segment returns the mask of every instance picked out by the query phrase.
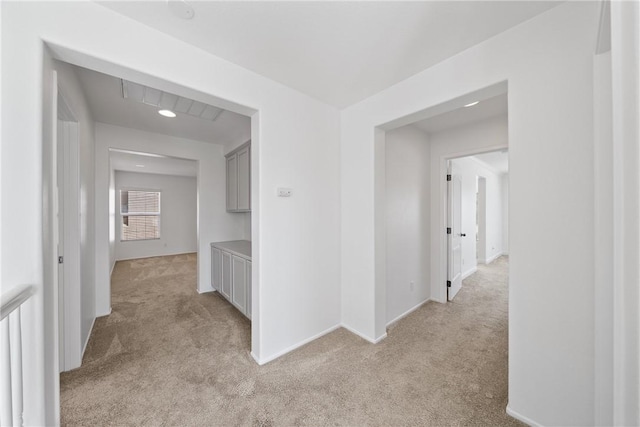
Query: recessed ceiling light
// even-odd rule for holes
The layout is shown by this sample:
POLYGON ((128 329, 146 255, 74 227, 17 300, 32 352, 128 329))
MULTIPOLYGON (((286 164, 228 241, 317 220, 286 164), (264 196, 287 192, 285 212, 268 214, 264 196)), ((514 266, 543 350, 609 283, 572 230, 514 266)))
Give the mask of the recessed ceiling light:
POLYGON ((144 168, 146 166, 141 164, 136 164, 135 166, 140 168, 144 168))
POLYGON ((173 111, 164 109, 158 111, 159 114, 165 117, 173 118, 177 116, 176 115, 173 111))
POLYGON ((470 107, 475 105, 479 103, 479 101, 477 101, 464 105, 464 107, 470 107))

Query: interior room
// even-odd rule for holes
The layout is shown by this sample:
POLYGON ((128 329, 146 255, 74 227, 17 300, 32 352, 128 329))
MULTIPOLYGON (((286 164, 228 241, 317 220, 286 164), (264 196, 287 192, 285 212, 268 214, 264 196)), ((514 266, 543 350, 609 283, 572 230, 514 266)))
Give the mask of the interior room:
MULTIPOLYGON (((249 149, 251 134, 250 118, 185 97, 60 61, 54 61, 58 82, 59 98, 80 135, 73 142, 75 149, 64 149, 62 144, 70 142, 60 137, 60 169, 59 188, 70 197, 59 204, 80 212, 85 223, 66 222, 62 241, 68 249, 59 279, 61 313, 60 318, 60 371, 67 371, 80 367, 93 332, 100 336, 100 328, 114 318, 123 318, 122 310, 129 313, 136 304, 145 304, 139 297, 116 295, 113 287, 143 286, 134 279, 163 273, 162 280, 168 280, 166 275, 179 271, 186 275, 189 289, 194 295, 222 288, 216 279, 222 271, 212 271, 211 242, 242 241, 250 255, 251 231, 249 149), (234 170, 236 187, 229 191, 230 173, 227 162, 241 148, 246 158, 242 178, 246 205, 242 211, 232 210, 226 203, 232 194, 237 195, 238 170, 234 170), (146 266, 142 259, 159 263, 157 267, 146 266), (95 210, 86 213, 84 206, 95 204, 95 210), (80 154, 74 158, 70 157, 75 150, 80 154), (95 265, 90 259, 95 250, 95 265), (194 255, 183 259, 178 256, 194 255)), ((249 301, 251 281, 238 275, 243 280, 241 296, 249 301)), ((243 314, 251 317, 247 302, 242 303, 243 314)), ((121 341, 116 333, 105 346, 121 341)), ((154 292, 147 292, 147 298, 153 299, 154 292)), ((227 270, 227 282, 234 283, 227 270)), ((67 122, 59 120, 61 130, 67 122)), ((147 291, 154 290, 151 282, 147 291)))
MULTIPOLYGON (((102 424, 239 425, 640 425, 640 264, 639 47, 640 5, 637 1, 245 2, 172 0, 168 2, 57 1, 53 2, 0 1, 1 38, 0 255, 1 300, 0 367, 7 374, 1 384, 0 425, 102 424), (162 256, 116 261, 116 257, 145 256, 115 249, 125 225, 145 223, 141 236, 153 236, 158 215, 162 241, 162 189, 139 182, 124 191, 144 191, 150 205, 129 213, 129 201, 141 194, 117 194, 132 172, 115 173, 110 160, 114 152, 143 153, 196 162, 196 251, 162 256), (484 217, 484 244, 468 245, 467 225, 448 236, 447 182, 459 183, 461 208, 463 179, 447 181, 449 161, 508 148, 508 209, 507 246, 484 217), (508 98, 508 115, 440 131, 410 125, 499 96, 508 98), (480 281, 506 258, 490 261, 508 246, 508 296, 498 290, 503 309, 474 305, 480 281), (172 118, 159 115, 163 94, 192 101, 187 111, 172 118), (219 134, 203 129, 203 113, 214 124, 235 117, 243 130, 219 134), (154 280, 179 297, 158 296, 155 307, 142 302, 154 280), (133 98, 139 85, 157 96, 151 105, 123 98, 124 81, 133 98), (401 147, 389 156, 389 177, 409 180, 386 191, 386 140, 401 147), (127 324, 149 314, 152 325, 136 332, 127 324), (386 256, 406 235, 403 259, 386 256), (449 242, 458 252, 454 279, 449 268, 449 242), (151 128, 133 112, 134 106, 148 109, 151 128), (165 125, 190 120, 178 133, 165 125), (194 104, 202 107, 198 119, 188 114, 194 104), (148 261, 162 258, 169 263, 149 268, 148 261), (115 287, 135 281, 123 295, 115 287), (111 75, 103 85, 85 84, 111 75), (429 150, 417 142, 428 138, 429 150), (104 338, 92 341, 92 330, 104 338)), ((489 204, 492 175, 478 169, 466 182, 489 204)), ((175 250, 194 251, 191 240, 175 250)))

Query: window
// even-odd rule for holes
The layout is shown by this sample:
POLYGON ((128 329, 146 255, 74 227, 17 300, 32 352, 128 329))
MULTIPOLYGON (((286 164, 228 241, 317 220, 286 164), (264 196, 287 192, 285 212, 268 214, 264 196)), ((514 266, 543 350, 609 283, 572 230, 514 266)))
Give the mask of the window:
POLYGON ((120 209, 122 220, 122 224, 121 241, 128 241, 158 239, 160 238, 160 191, 120 190, 120 209))

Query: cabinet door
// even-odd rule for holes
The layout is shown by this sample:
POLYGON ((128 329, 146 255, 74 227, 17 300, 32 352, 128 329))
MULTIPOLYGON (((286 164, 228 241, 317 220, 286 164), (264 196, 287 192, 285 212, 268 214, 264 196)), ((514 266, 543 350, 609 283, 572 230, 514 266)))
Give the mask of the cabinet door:
POLYGON ((222 262, 220 249, 216 248, 211 248, 211 263, 212 267, 211 276, 211 284, 214 290, 221 290, 221 268, 222 262))
POLYGON ((223 251, 221 256, 222 262, 222 285, 220 291, 228 300, 231 300, 232 284, 232 273, 233 275, 232 266, 232 255, 223 251))
POLYGON ((238 209, 238 162, 237 153, 227 158, 226 163, 226 176, 227 180, 226 184, 227 206, 227 211, 234 211, 238 209))
POLYGON ((232 259, 233 266, 232 293, 232 302, 242 313, 246 315, 246 260, 237 256, 233 256, 232 259))
POLYGON ((251 320, 252 306, 252 262, 247 260, 246 265, 246 282, 247 286, 246 287, 247 297, 246 316, 251 320))
POLYGON ((238 188, 237 197, 237 209, 246 211, 250 210, 250 148, 246 147, 237 153, 237 166, 238 170, 237 181, 238 188))

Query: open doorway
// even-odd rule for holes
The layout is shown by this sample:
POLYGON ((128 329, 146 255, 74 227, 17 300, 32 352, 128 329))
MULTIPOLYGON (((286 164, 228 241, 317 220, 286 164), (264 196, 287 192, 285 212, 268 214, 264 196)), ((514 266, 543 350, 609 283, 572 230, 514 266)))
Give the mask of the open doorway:
POLYGON ((448 165, 449 172, 447 176, 448 222, 447 230, 448 266, 447 299, 451 301, 460 289, 464 280, 476 272, 479 265, 487 265, 509 252, 504 243, 508 241, 508 151, 504 149, 497 151, 450 159, 448 165))
MULTIPOLYGON (((377 337, 389 335, 417 337, 416 328, 427 333, 420 335, 430 357, 438 355, 449 360, 481 360, 492 368, 479 368, 475 379, 481 388, 493 387, 505 398, 493 403, 497 412, 504 412, 508 390, 508 258, 500 256, 508 250, 501 245, 509 239, 503 232, 502 222, 508 204, 506 171, 498 171, 487 156, 498 155, 506 158, 508 145, 507 84, 498 84, 380 126, 375 133, 375 201, 376 297, 383 296, 386 304, 383 310, 376 304, 376 328, 382 323, 386 329, 375 332, 377 337), (479 244, 485 248, 478 265, 479 244), (485 235, 481 244, 478 240, 481 227, 485 235), (379 321, 384 313, 384 323, 379 321)), ((443 368, 438 370, 438 375, 458 375, 443 368)))
MULTIPOLYGON (((450 162, 456 159, 508 148, 507 101, 506 84, 499 84, 380 126, 376 136, 376 182, 377 218, 385 219, 376 223, 376 257, 383 261, 377 264, 376 282, 384 292, 385 308, 376 315, 384 315, 384 325, 389 325, 407 315, 428 301, 447 302, 452 270, 448 265, 449 256, 447 228, 451 228, 449 215, 450 209, 447 190, 450 162)), ((462 230, 457 231, 460 251, 465 238, 464 248, 471 246, 472 259, 459 253, 457 283, 461 285, 463 278, 473 273, 476 263, 475 231, 476 175, 465 180, 464 190, 472 197, 472 206, 467 207, 474 215, 462 230)))
MULTIPOLYGON (((214 97, 150 79, 165 91, 127 80, 129 93, 125 93, 125 79, 54 59, 54 81, 59 76, 61 96, 57 98, 56 169, 52 171, 60 189, 58 237, 61 258, 57 303, 59 368, 61 372, 80 367, 83 356, 91 353, 91 366, 96 364, 95 354, 113 358, 132 353, 125 351, 127 328, 94 346, 93 351, 85 353, 92 332, 99 328, 113 332, 114 325, 122 326, 135 315, 142 286, 126 297, 131 299, 113 310, 111 279, 117 258, 135 260, 154 258, 158 263, 139 270, 138 280, 144 275, 157 277, 156 286, 166 285, 169 276, 183 287, 173 297, 164 297, 179 305, 184 294, 211 300, 216 295, 212 280, 210 242, 232 240, 257 241, 257 229, 251 225, 256 219, 258 203, 257 161, 247 161, 247 175, 243 177, 250 189, 244 195, 255 209, 232 213, 226 206, 226 155, 250 141, 253 149, 245 154, 257 156, 259 152, 257 134, 257 113, 252 117, 232 111, 233 105, 224 101, 224 108, 213 106, 218 103, 214 97), (134 200, 158 195, 156 207, 150 207, 153 203, 134 209, 134 200), (177 117, 165 117, 157 114, 161 107, 175 108, 177 117), (78 270, 75 275, 68 269, 75 266, 78 270), (72 286, 72 277, 77 277, 77 286, 72 286), (73 354, 66 349, 73 343, 73 354), (145 110, 146 118, 136 112, 145 110), (140 87, 143 99, 135 99, 139 94, 140 87)), ((253 274, 249 269, 247 278, 248 310, 257 304, 259 283, 251 278, 253 274)), ((243 321, 242 328, 244 350, 248 353, 252 348, 252 321, 243 321)), ((216 311, 228 315, 231 304, 217 296, 216 311)), ((201 319, 194 328, 206 327, 207 319, 201 319)), ((168 308, 159 301, 158 315, 168 308)), ((138 83, 146 78, 134 73, 138 83)), ((137 282, 125 274, 127 283, 137 282)), ((157 332, 158 322, 149 326, 157 332)))

